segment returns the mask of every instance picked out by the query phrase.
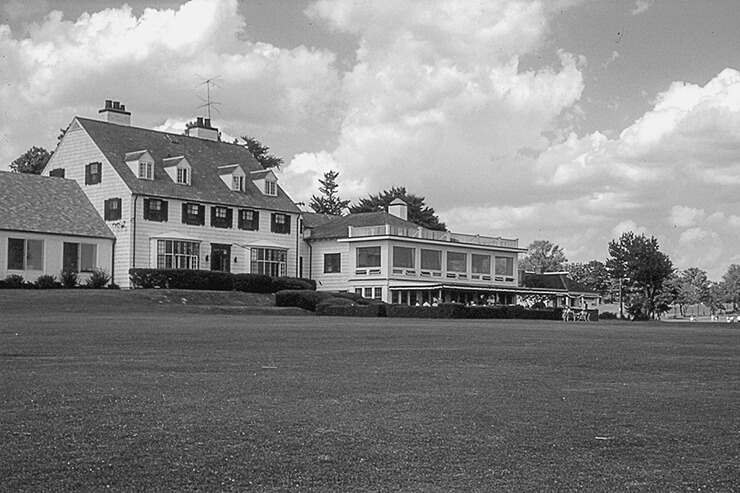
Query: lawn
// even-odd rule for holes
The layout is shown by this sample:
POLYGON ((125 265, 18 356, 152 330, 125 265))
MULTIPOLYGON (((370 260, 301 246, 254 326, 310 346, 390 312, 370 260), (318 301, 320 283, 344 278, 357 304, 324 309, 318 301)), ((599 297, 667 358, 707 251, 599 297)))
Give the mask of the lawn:
POLYGON ((192 312, 174 305, 165 311, 159 304, 107 302, 97 306, 89 293, 82 309, 66 303, 3 304, 0 291, 0 354, 1 408, 0 487, 2 491, 278 491, 318 492, 621 491, 740 491, 740 329, 728 324, 657 324, 359 319, 192 312))

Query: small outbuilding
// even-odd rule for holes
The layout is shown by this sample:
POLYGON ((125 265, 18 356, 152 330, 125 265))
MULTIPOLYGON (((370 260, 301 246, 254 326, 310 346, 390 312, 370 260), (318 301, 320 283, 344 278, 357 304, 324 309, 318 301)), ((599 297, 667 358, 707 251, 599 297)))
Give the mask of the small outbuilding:
POLYGON ((58 278, 63 271, 73 271, 80 274, 79 280, 84 281, 94 269, 104 269, 111 275, 115 237, 75 180, 18 173, 0 172, 0 280, 12 274, 21 275, 27 281, 32 282, 42 275, 52 275, 58 278))

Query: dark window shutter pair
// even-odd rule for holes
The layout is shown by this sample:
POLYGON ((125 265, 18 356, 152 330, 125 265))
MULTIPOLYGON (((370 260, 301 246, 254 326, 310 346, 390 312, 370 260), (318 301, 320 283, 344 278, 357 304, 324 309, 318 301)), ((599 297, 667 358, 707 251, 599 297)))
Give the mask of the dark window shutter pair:
POLYGON ((104 220, 109 221, 120 220, 122 216, 122 198, 113 198, 104 201, 104 220))
POLYGON ((245 210, 239 210, 239 218, 238 225, 239 229, 255 231, 259 230, 259 211, 245 210), (246 216, 249 211, 252 215, 251 220, 248 220, 246 216))
POLYGON ((86 165, 85 170, 85 185, 91 185, 101 183, 102 175, 102 164, 99 162, 94 162, 86 165))
POLYGON ((197 225, 201 226, 205 224, 205 206, 201 205, 197 205, 198 210, 197 214, 193 214, 188 211, 189 206, 194 205, 192 204, 184 203, 182 206, 182 222, 186 224, 193 225, 197 225))
POLYGON ((274 213, 273 212, 271 220, 271 231, 275 233, 284 234, 289 234, 291 229, 291 218, 288 214, 274 213), (280 222, 277 220, 280 219, 280 222))
POLYGON ((211 209, 211 226, 221 228, 232 228, 233 222, 233 210, 230 208, 225 208, 213 206, 211 209), (220 209, 226 209, 226 217, 217 217, 216 212, 220 209))
POLYGON ((52 177, 65 178, 65 169, 63 168, 58 168, 54 169, 49 172, 49 176, 52 177))
POLYGON ((168 202, 160 199, 154 199, 144 198, 144 209, 143 213, 144 219, 152 221, 162 222, 166 222, 168 219, 168 202), (152 209, 152 202, 158 201, 161 205, 160 210, 152 209))

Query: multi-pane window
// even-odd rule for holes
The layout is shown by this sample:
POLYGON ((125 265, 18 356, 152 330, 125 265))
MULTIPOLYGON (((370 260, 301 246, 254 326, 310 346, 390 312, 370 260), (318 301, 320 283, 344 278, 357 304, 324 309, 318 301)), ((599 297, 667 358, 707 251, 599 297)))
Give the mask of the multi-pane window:
POLYGON ((265 180, 265 193, 266 195, 275 196, 277 195, 277 186, 275 181, 273 180, 265 180))
POLYGON ((280 213, 273 213, 272 216, 271 227, 271 231, 275 233, 284 234, 290 234, 290 228, 291 218, 289 215, 280 213))
POLYGON ((232 218, 233 213, 231 208, 225 207, 215 206, 211 208, 211 226, 219 228, 232 228, 232 218))
POLYGON ((471 269, 472 273, 479 274, 486 274, 490 275, 491 271, 491 255, 471 254, 471 269))
POLYGON ((381 267, 381 246, 375 246, 373 247, 360 247, 356 249, 357 258, 356 267, 359 268, 381 267))
POLYGON ((153 180, 153 163, 149 162, 140 161, 138 170, 139 170, 138 176, 140 179, 144 179, 153 180))
POLYGON ((442 271, 442 250, 437 250, 421 249, 421 270, 427 270, 442 271))
POLYGON ((341 272, 341 253, 331 253, 324 255, 324 273, 337 273, 341 272))
POLYGON ((251 248, 251 273, 267 275, 273 277, 285 276, 287 271, 287 250, 264 248, 251 248))
POLYGON ((102 177, 102 164, 99 162, 93 162, 86 165, 85 170, 85 185, 91 185, 101 183, 102 177))
POLYGON ((43 240, 39 240, 8 238, 8 261, 7 266, 8 270, 26 270, 43 271, 43 240))
POLYGON ((168 220, 168 202, 160 199, 144 199, 144 219, 152 221, 165 222, 168 220))
POLYGON ((80 243, 71 243, 65 242, 63 245, 63 271, 80 272, 90 272, 95 268, 96 262, 97 246, 94 244, 80 243))
POLYGON ((205 206, 193 203, 183 203, 182 222, 185 224, 200 226, 205 225, 205 206))
POLYGON ((252 210, 243 209, 239 211, 238 221, 238 225, 239 229, 254 231, 259 230, 259 212, 252 210))
POLYGON ((244 176, 240 176, 234 175, 232 179, 232 190, 237 191, 244 192, 245 190, 245 178, 244 176))
POLYGON ((467 254, 460 252, 447 252, 447 271, 454 272, 459 272, 463 273, 467 271, 467 254))
POLYGON ((188 269, 198 269, 200 260, 200 243, 196 242, 176 240, 157 240, 157 268, 188 269))
POLYGON ((177 168, 177 183, 180 184, 190 184, 190 174, 188 169, 186 168, 177 168))
POLYGON ((122 216, 122 212, 121 208, 122 204, 122 198, 112 198, 104 201, 104 220, 109 221, 120 220, 122 216))
POLYGON ((512 277, 514 273, 514 259, 511 257, 498 257, 498 255, 495 259, 495 275, 504 276, 508 276, 512 277))
POLYGON ((415 249, 413 248, 394 246, 393 249, 393 267, 400 268, 404 268, 413 269, 415 266, 415 249))
POLYGON ((382 299, 382 287, 376 287, 374 288, 373 297, 375 299, 382 299))
POLYGON ((65 169, 63 168, 57 168, 50 171, 49 174, 50 177, 55 177, 64 178, 65 176, 65 169))

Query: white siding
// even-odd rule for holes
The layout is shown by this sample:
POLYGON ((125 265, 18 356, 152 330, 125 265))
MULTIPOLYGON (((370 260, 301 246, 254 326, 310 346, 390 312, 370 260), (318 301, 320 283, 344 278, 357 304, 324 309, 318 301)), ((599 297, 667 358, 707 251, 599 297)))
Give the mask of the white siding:
POLYGON ((309 254, 305 255, 304 274, 307 278, 310 273, 310 277, 317 280, 317 291, 345 291, 349 289, 349 280, 354 261, 350 262, 350 252, 349 245, 345 243, 339 243, 333 240, 327 241, 316 241, 311 243, 312 247, 309 254), (324 255, 336 253, 341 254, 341 268, 339 273, 324 273, 324 255), (310 272, 305 267, 310 265, 310 272))
MULTIPOLYGON (((8 231, 0 231, 0 279, 3 279, 9 275, 14 274, 23 276, 26 281, 32 282, 42 275, 54 275, 59 281, 62 265, 63 243, 83 243, 96 245, 96 256, 95 267, 111 272, 113 241, 109 239, 94 238, 84 237, 8 231), (43 270, 8 270, 8 238, 14 238, 28 240, 43 240, 43 270)), ((80 273, 79 279, 83 284, 90 275, 87 273, 80 273)))

